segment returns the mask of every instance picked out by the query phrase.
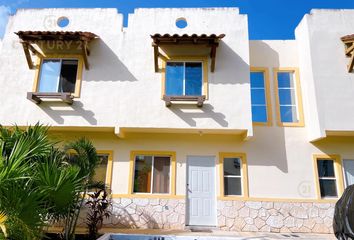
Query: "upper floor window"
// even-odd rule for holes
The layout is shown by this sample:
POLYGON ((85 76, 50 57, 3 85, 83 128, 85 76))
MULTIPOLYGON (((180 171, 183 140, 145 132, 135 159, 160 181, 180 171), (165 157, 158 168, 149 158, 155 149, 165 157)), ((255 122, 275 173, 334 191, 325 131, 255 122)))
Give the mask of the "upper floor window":
POLYGON ((82 69, 82 61, 78 58, 46 58, 41 60, 41 62, 38 76, 35 83, 35 87, 34 91, 42 93, 72 93, 76 97, 78 97, 80 88, 82 69))
POLYGON ((304 124, 303 119, 302 102, 300 84, 299 77, 297 69, 274 69, 275 82, 276 96, 278 125, 285 126, 303 126, 304 124))
POLYGON ((166 87, 165 94, 168 96, 202 96, 203 80, 203 63, 195 61, 196 62, 167 62, 166 67, 166 87))
POLYGON ((251 81, 251 93, 252 115, 252 119, 253 123, 261 125, 271 125, 271 115, 270 98, 269 87, 268 68, 251 68, 250 83, 251 81))

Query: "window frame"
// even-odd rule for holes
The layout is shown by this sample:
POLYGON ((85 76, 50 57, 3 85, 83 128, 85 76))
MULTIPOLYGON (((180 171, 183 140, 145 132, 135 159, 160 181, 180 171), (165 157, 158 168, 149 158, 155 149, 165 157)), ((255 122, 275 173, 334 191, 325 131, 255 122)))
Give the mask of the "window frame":
MULTIPOLYGON (((272 108, 271 99, 270 86, 269 69, 265 67, 251 67, 250 70, 250 76, 252 72, 262 72, 264 77, 264 88, 266 100, 267 121, 268 122, 253 122, 253 119, 252 122, 255 127, 256 126, 272 126, 273 119, 272 116, 272 108)), ((251 81, 250 84, 250 90, 252 90, 251 85, 251 81)), ((252 99, 251 101, 251 108, 252 106, 252 99)))
POLYGON ((33 92, 38 92, 41 70, 43 61, 46 60, 52 59, 67 60, 78 60, 78 67, 75 86, 75 92, 71 95, 75 98, 79 98, 81 93, 82 76, 83 72, 83 58, 81 55, 71 54, 60 55, 54 54, 47 54, 45 57, 37 59, 35 77, 33 87, 33 92))
POLYGON ((246 154, 244 153, 221 152, 220 152, 219 155, 219 171, 220 179, 219 177, 220 184, 219 188, 220 186, 219 195, 220 193, 219 199, 223 200, 232 199, 246 199, 249 197, 248 180, 248 168, 246 154), (241 161, 241 177, 242 195, 225 195, 224 188, 224 158, 239 158, 241 161))
POLYGON ((97 155, 108 155, 108 159, 106 172, 105 183, 110 189, 112 192, 112 186, 113 162, 113 151, 111 150, 97 150, 97 155))
POLYGON ((287 127, 304 127, 304 126, 303 103, 302 98, 301 88, 299 74, 299 70, 300 69, 296 68, 286 67, 288 68, 273 68, 274 86, 275 95, 276 101, 276 108, 277 124, 278 126, 287 127), (296 102, 296 106, 298 117, 299 118, 297 122, 282 122, 281 120, 280 105, 279 95, 278 82, 278 73, 292 73, 294 78, 296 102))
MULTIPOLYGON (((176 153, 172 151, 131 151, 130 156, 130 167, 128 189, 128 194, 140 197, 157 197, 176 196, 176 153), (165 193, 153 193, 152 189, 151 188, 151 193, 135 193, 134 190, 135 167, 135 157, 140 155, 147 156, 153 156, 170 157, 170 189, 169 193, 163 194, 165 193)), ((153 178, 152 181, 153 183, 153 178)))
POLYGON ((339 199, 342 194, 344 190, 343 172, 342 171, 343 167, 342 160, 340 156, 341 155, 333 154, 328 155, 326 154, 314 154, 313 157, 313 162, 314 172, 316 191, 317 199, 320 200, 324 200, 339 199), (320 179, 318 171, 318 160, 332 160, 334 165, 334 170, 336 183, 337 197, 321 197, 320 184, 320 179))
MULTIPOLYGON (((175 57, 163 58, 162 61, 162 80, 161 84, 162 88, 161 93, 161 99, 163 99, 163 97, 166 93, 166 70, 167 62, 184 62, 182 63, 191 62, 201 62, 202 64, 202 95, 205 95, 206 99, 208 99, 208 70, 209 72, 208 65, 208 57, 206 56, 173 56, 175 57)), ((183 96, 187 96, 185 95, 180 95, 183 96)))

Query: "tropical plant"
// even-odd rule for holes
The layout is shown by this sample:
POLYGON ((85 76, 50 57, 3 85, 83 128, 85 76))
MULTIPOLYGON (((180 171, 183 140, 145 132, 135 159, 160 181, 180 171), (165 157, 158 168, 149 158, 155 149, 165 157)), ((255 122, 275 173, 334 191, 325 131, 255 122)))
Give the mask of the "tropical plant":
POLYGON ((91 240, 97 239, 98 235, 98 231, 102 226, 104 219, 105 218, 109 218, 111 214, 111 213, 108 209, 111 205, 111 199, 109 199, 106 190, 102 189, 95 192, 88 194, 90 200, 86 202, 86 206, 88 206, 88 211, 86 219, 86 225, 88 226, 89 232, 89 239, 91 240))
POLYGON ((89 189, 93 187, 100 188, 102 189, 102 183, 97 183, 93 181, 94 172, 99 162, 96 150, 92 143, 88 139, 82 138, 78 140, 70 143, 66 146, 67 158, 70 165, 79 167, 79 171, 78 175, 82 180, 82 192, 76 195, 75 206, 68 212, 65 223, 64 234, 64 239, 73 239, 74 237, 76 227, 82 207, 83 209, 85 198, 89 189))
POLYGON ((65 239, 73 239, 77 221, 88 187, 92 185, 92 177, 98 161, 96 151, 91 142, 85 139, 80 139, 69 144, 63 151, 56 146, 57 143, 50 140, 48 134, 48 127, 37 124, 24 130, 15 126, 11 129, 0 127, 0 211, 3 215, 0 224, 2 232, 6 232, 10 239, 43 239, 43 227, 56 221, 65 221, 65 239), (66 153, 67 148, 73 150, 76 155, 75 159, 69 157, 66 153))
POLYGON ((5 223, 7 219, 7 215, 3 212, 0 212, 0 229, 2 232, 5 238, 7 237, 7 232, 6 228, 5 223))

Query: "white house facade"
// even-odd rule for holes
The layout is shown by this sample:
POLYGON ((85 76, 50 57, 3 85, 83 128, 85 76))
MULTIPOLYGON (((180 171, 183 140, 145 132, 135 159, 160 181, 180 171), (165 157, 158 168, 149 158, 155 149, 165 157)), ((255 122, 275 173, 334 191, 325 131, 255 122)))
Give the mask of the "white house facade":
POLYGON ((296 29, 294 40, 249 40, 247 16, 239 13, 237 8, 192 9, 136 9, 129 17, 127 27, 123 27, 123 16, 114 9, 33 9, 19 10, 9 20, 4 38, 0 44, 0 81, 1 93, 0 124, 9 127, 15 124, 24 127, 40 122, 52 126, 50 132, 53 138, 68 140, 83 136, 94 142, 102 162, 95 176, 110 185, 113 200, 112 217, 105 222, 105 228, 149 228, 180 229, 196 226, 216 227, 224 230, 241 231, 330 233, 335 204, 346 186, 354 183, 354 34, 354 10, 313 10, 304 17, 296 29))

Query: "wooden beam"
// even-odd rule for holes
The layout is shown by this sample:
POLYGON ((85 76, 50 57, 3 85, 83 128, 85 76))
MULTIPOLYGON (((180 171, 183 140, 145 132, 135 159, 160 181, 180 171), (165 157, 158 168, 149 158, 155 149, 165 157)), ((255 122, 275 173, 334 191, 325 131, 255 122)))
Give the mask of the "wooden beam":
POLYGON ((29 46, 28 46, 29 44, 25 42, 22 43, 22 44, 26 58, 28 65, 29 69, 34 69, 34 65, 29 51, 29 46))
POLYGON ((346 49, 345 54, 348 56, 350 56, 350 54, 354 49, 354 41, 351 46, 347 48, 346 49))
POLYGON ((217 45, 212 45, 211 50, 210 56, 211 58, 211 72, 214 72, 215 70, 216 53, 216 49, 217 45))
POLYGON ((83 52, 84 64, 86 69, 89 70, 88 54, 88 51, 87 42, 85 41, 82 42, 83 46, 83 50, 82 48, 83 52))
POLYGON ((44 57, 43 54, 42 54, 30 44, 27 45, 30 50, 38 56, 42 58, 44 57))
POLYGON ((352 52, 352 53, 348 67, 348 71, 349 73, 353 71, 354 65, 354 52, 352 52))
POLYGON ((158 72, 159 71, 158 64, 158 58, 159 54, 158 49, 158 45, 154 43, 153 42, 154 52, 154 66, 155 72, 158 72))

